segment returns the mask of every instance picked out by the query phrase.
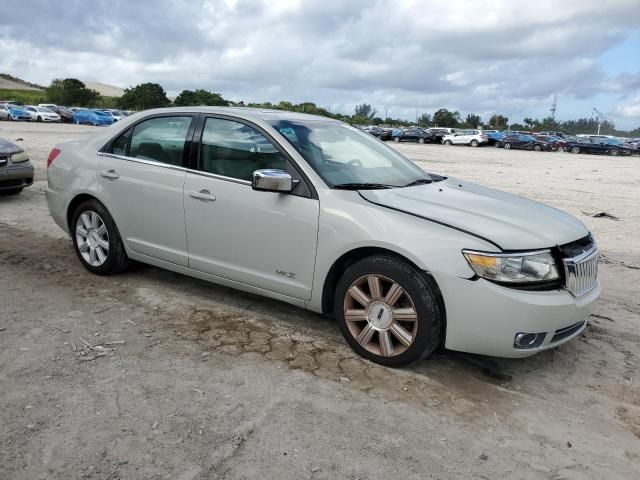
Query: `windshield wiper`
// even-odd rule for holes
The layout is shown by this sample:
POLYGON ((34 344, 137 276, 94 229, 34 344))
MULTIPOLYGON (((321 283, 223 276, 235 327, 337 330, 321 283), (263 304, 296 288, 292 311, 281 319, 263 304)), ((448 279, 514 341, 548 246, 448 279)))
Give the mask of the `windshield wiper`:
POLYGON ((341 184, 337 184, 331 187, 335 189, 354 190, 365 190, 370 189, 368 190, 379 189, 387 189, 394 188, 394 186, 390 185, 374 183, 345 183, 341 184))
POLYGON ((404 187, 408 187, 413 186, 424 184, 429 184, 433 182, 433 180, 424 178, 421 178, 404 185, 404 187))

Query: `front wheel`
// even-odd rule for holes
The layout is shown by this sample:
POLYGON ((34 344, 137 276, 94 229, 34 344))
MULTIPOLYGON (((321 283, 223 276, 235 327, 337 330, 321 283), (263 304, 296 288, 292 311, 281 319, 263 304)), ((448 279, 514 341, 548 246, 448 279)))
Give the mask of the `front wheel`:
POLYGON ((621 152, 617 149, 613 149, 610 151, 610 155, 613 156, 618 156, 620 153, 621 152))
POLYGON ((85 268, 91 272, 100 275, 111 275, 125 270, 128 265, 128 260, 122 240, 113 219, 105 207, 98 200, 92 199, 81 203, 74 212, 71 225, 74 248, 78 257, 85 268))
POLYGON ((394 137, 393 141, 397 143, 401 140, 400 139, 399 137, 394 137))
POLYGON ((36 120, 38 122, 42 122, 42 117, 40 116, 38 116, 36 120))
POLYGON ((580 152, 580 148, 576 146, 572 147, 570 151, 571 151, 571 153, 575 154, 579 154, 580 152))
POLYGON ((533 150, 538 152, 542 150, 542 147, 539 145, 534 145, 533 150))
POLYGON ((424 138, 419 138, 418 141, 419 142, 417 143, 424 144, 425 141, 424 138))
POLYGON ((443 142, 445 144, 443 145, 450 146, 452 145, 452 141, 451 140, 447 140, 443 142))
POLYGON ((504 149, 509 150, 511 149, 511 144, 507 142, 507 143, 504 144, 504 149))
POLYGON ((556 151, 559 152, 564 152, 565 150, 563 146, 559 146, 556 151))
POLYGON ((376 363, 390 367, 400 367, 408 365, 433 353, 441 344, 444 334, 444 321, 438 289, 433 280, 422 272, 400 259, 385 255, 376 255, 357 262, 348 269, 340 280, 336 289, 335 314, 345 339, 358 354, 376 363))

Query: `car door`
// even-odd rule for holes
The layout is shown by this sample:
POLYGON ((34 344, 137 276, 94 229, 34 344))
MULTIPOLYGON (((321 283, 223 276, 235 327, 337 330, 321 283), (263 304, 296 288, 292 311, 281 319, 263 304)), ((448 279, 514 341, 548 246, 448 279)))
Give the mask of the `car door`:
POLYGON ((313 188, 297 170, 294 163, 275 142, 256 126, 243 120, 211 116, 205 118, 199 135, 197 169, 186 173, 184 197, 190 268, 262 289, 302 300, 310 299, 315 261, 319 212, 319 202, 313 193, 313 188), (291 174, 296 185, 291 193, 266 192, 253 190, 251 184, 252 175, 255 170, 271 168, 283 169, 291 174))
POLYGON ((183 199, 183 190, 186 170, 183 165, 188 155, 188 136, 192 135, 194 116, 185 113, 167 116, 155 116, 137 123, 107 145, 100 159, 98 169, 99 191, 117 224, 120 234, 128 247, 136 253, 182 266, 188 266, 188 254, 186 238, 183 199))
POLYGON ((456 133, 455 132, 452 143, 457 144, 461 144, 465 143, 465 132, 461 131, 456 133))

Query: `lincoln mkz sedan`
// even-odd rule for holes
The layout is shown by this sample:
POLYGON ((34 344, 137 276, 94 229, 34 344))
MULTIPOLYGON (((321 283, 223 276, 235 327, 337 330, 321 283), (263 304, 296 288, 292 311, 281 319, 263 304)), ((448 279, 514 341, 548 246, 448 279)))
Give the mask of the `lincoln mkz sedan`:
POLYGON ((47 199, 52 218, 71 236, 79 260, 90 271, 104 276, 122 271, 135 260, 335 316, 349 345, 362 356, 386 366, 400 367, 427 356, 439 347, 491 356, 522 357, 562 344, 580 333, 599 294, 596 241, 582 223, 568 214, 523 198, 445 176, 428 173, 374 137, 339 121, 296 113, 237 108, 187 107, 145 111, 127 117, 89 139, 57 145, 49 155, 47 199))

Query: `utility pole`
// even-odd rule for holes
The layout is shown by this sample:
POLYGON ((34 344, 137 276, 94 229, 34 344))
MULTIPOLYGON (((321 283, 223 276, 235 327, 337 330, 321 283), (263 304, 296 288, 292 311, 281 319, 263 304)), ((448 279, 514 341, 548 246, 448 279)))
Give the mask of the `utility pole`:
POLYGON ((602 117, 604 117, 604 115, 594 107, 593 106, 593 110, 596 114, 597 128, 597 135, 600 135, 601 125, 602 121, 602 117))
POLYGON ((555 124, 555 117, 557 106, 557 94, 554 94, 553 101, 552 105, 550 110, 552 119, 555 124))

